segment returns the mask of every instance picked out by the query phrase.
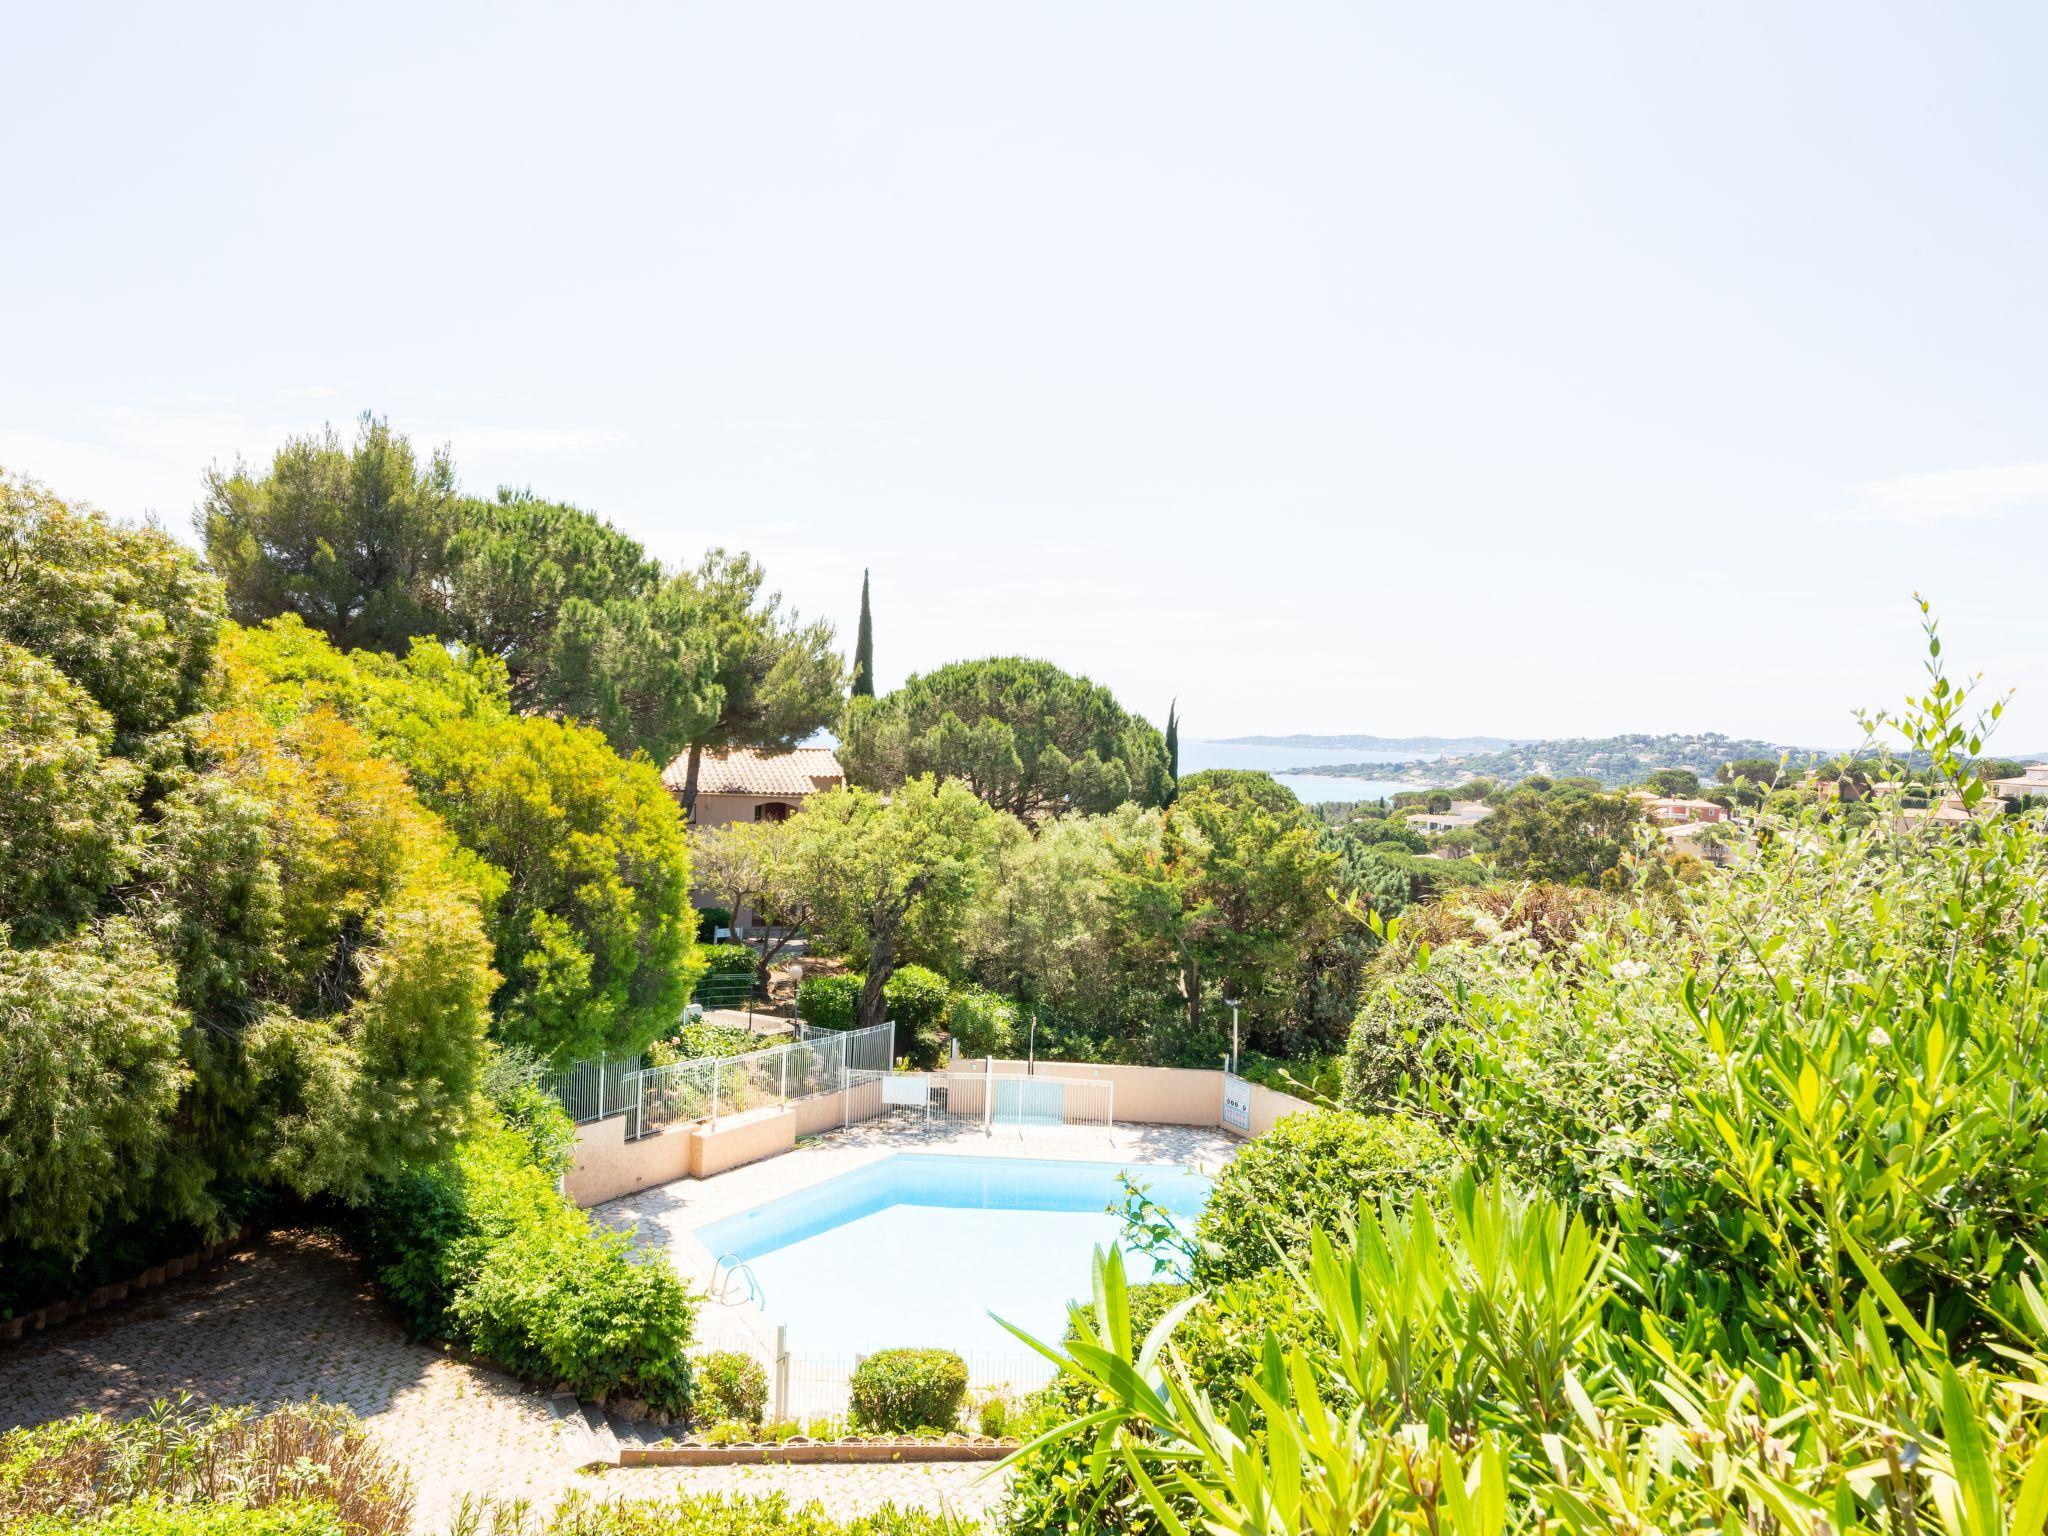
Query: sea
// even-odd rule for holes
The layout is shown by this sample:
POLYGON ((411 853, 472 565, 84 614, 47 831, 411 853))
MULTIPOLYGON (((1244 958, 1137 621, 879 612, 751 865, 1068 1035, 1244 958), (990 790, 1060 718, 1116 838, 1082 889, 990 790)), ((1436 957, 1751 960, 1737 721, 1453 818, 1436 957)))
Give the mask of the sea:
POLYGON ((1289 746, 1254 746, 1184 738, 1180 748, 1180 771, 1184 774, 1212 768, 1261 769, 1294 792, 1304 803, 1337 803, 1375 800, 1418 787, 1412 782, 1332 776, 1325 774, 1285 772, 1286 769, 1357 763, 1413 761, 1435 755, 1415 752, 1375 752, 1358 748, 1336 749, 1289 746))

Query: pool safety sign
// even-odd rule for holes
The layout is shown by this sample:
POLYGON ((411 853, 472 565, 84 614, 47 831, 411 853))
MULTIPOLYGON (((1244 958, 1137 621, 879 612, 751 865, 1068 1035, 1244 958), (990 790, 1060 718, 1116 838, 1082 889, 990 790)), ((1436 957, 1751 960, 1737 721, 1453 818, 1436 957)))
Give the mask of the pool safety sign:
POLYGON ((1226 1071, 1223 1075, 1223 1095, 1222 1122, 1225 1127, 1237 1130, 1246 1134, 1250 1134, 1252 1085, 1247 1081, 1226 1071))

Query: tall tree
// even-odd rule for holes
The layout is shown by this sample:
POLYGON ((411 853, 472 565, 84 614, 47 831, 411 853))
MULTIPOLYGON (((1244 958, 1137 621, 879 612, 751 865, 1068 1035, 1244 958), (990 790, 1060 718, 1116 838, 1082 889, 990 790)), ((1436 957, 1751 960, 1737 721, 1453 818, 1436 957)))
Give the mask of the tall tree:
POLYGON ((317 436, 292 439, 276 452, 267 474, 238 463, 232 473, 211 470, 198 519, 210 563, 225 584, 230 614, 243 623, 257 623, 283 613, 294 613, 340 647, 401 651, 411 638, 437 632, 443 625, 450 542, 458 528, 455 471, 444 450, 420 464, 408 439, 366 412, 352 448, 345 448, 330 427, 317 436))
POLYGON ((1165 747, 1167 762, 1167 775, 1169 780, 1177 781, 1179 777, 1179 749, 1177 707, 1177 698, 1170 703, 1168 720, 1165 731, 1165 747))
POLYGON ((873 677, 874 673, 873 641, 869 573, 864 568, 851 693, 855 697, 874 697, 873 677))
POLYGON ((993 812, 958 782, 939 783, 927 777, 910 780, 887 798, 861 789, 837 789, 812 797, 789 824, 798 885, 809 898, 814 921, 828 942, 865 960, 866 978, 857 1018, 862 1026, 883 1022, 886 984, 912 944, 920 957, 946 963, 958 950, 971 908, 989 875, 989 857, 1006 839, 1024 835, 1016 822, 993 812))
POLYGON ((790 750, 837 718, 845 685, 845 663, 834 647, 835 633, 827 621, 803 622, 796 612, 782 610, 780 593, 763 593, 764 572, 750 556, 713 549, 695 571, 676 576, 666 591, 679 612, 689 611, 701 626, 713 658, 713 678, 719 694, 716 718, 690 736, 682 801, 686 815, 693 809, 704 752, 748 747, 772 753, 790 750))
POLYGON ((665 579, 637 542, 586 510, 503 489, 494 501, 464 501, 461 530, 451 545, 447 634, 504 663, 512 703, 519 711, 580 720, 597 726, 623 754, 639 750, 663 764, 716 721, 720 699, 712 638, 692 591, 665 579))
POLYGON ((1031 821, 1072 811, 1106 812, 1127 801, 1157 806, 1167 797, 1165 742, 1156 727, 1122 709, 1108 690, 1043 660, 1009 657, 954 663, 908 681, 884 698, 853 701, 842 723, 840 757, 853 783, 884 791, 921 774, 965 781, 988 804, 1031 821))

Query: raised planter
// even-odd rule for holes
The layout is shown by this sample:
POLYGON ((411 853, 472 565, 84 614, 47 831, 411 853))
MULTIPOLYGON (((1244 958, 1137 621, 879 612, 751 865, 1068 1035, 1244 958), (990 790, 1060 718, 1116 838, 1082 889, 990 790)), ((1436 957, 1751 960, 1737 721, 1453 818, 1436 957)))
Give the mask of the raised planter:
POLYGON ((669 1446, 621 1447, 618 1464, 622 1467, 656 1466, 960 1463, 983 1463, 1003 1460, 1018 1448, 1017 1442, 962 1437, 956 1440, 871 1440, 811 1441, 800 1438, 778 1443, 720 1445, 688 1444, 669 1446))

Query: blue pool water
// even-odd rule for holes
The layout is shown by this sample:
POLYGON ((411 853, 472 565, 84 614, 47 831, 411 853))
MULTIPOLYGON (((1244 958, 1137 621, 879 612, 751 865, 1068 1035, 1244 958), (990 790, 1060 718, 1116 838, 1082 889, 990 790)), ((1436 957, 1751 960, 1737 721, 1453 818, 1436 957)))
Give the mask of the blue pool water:
MULTIPOLYGON (((696 1235, 714 1257, 733 1255, 749 1264, 762 1288, 769 1318, 789 1326, 792 1349, 862 1352, 901 1345, 933 1345, 959 1350, 1013 1353, 1026 1348, 988 1315, 993 1312, 1054 1343, 1063 1331, 1068 1300, 1089 1295, 1091 1252, 1118 1241, 1122 1223, 1108 1209, 1123 1202, 1118 1173, 1131 1172, 1160 1206, 1192 1220, 1207 1201, 1211 1181, 1189 1170, 1151 1165, 912 1154, 899 1155, 697 1229, 696 1235)), ((1133 1280, 1150 1278, 1150 1265, 1141 1255, 1128 1264, 1133 1280)))

